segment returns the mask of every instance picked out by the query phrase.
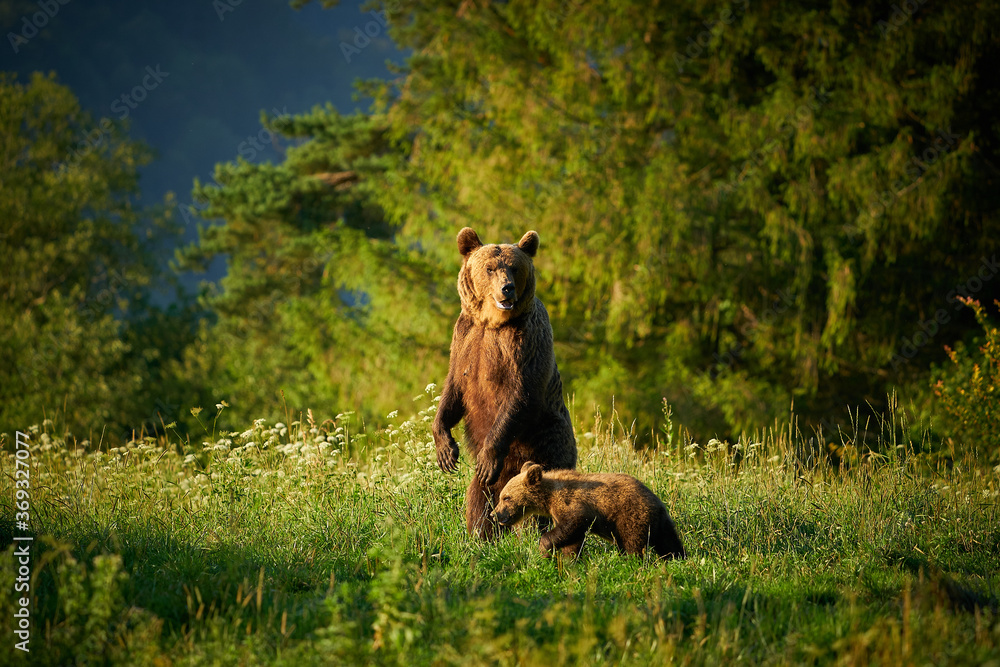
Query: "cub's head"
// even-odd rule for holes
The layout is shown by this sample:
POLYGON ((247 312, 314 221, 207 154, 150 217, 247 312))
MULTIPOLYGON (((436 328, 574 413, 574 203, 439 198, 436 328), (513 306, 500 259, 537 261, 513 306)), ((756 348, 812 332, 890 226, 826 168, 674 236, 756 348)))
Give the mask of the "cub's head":
POLYGON ((501 525, 513 525, 519 522, 527 516, 534 514, 540 514, 547 515, 547 508, 544 501, 543 486, 542 466, 529 461, 522 466, 520 473, 509 481, 501 491, 498 502, 493 515, 501 525))
POLYGON ((461 298, 463 311, 478 321, 491 326, 497 327, 518 316, 530 311, 534 304, 535 278, 532 259, 535 255, 539 244, 538 234, 533 231, 526 232, 518 244, 483 244, 474 230, 466 226, 458 235, 457 242, 463 261, 458 281, 458 290, 461 298))

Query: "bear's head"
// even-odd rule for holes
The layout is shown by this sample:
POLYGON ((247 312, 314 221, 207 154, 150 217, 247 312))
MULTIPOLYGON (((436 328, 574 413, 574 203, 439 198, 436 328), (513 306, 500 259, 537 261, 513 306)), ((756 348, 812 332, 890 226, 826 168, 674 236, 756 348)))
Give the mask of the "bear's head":
POLYGON ((493 514, 497 521, 503 525, 512 525, 516 524, 529 515, 547 515, 547 505, 544 490, 543 469, 541 465, 528 461, 523 465, 519 474, 508 481, 500 493, 499 499, 493 514))
POLYGON ((493 327, 499 327, 513 319, 530 312, 534 305, 535 279, 532 259, 535 255, 539 244, 538 234, 533 231, 526 232, 518 244, 483 244, 474 230, 466 226, 458 235, 457 244, 464 261, 458 279, 458 288, 463 311, 480 323, 493 327))

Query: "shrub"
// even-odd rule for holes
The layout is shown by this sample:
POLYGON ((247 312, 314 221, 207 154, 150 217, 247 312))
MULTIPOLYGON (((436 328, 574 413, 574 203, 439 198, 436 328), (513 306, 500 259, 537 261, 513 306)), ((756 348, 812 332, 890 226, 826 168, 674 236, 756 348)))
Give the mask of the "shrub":
MULTIPOLYGON (((945 347, 952 364, 935 371, 934 395, 940 400, 937 410, 943 419, 942 432, 953 439, 953 443, 975 447, 995 460, 1000 459, 1000 383, 1000 331, 988 321, 984 308, 979 302, 970 298, 961 298, 963 303, 974 310, 976 319, 984 331, 983 337, 977 338, 970 347, 960 342, 953 348, 945 347)), ((1000 301, 994 301, 999 307, 1000 301)))

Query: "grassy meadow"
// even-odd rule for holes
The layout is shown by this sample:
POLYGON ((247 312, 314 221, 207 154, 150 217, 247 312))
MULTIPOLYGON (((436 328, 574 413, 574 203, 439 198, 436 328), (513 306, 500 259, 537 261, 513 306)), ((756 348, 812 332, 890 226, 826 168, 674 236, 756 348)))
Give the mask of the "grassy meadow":
POLYGON ((436 402, 430 386, 407 420, 392 414, 389 428, 367 431, 348 414, 320 422, 310 413, 286 423, 253 422, 243 433, 217 433, 204 413, 205 442, 183 442, 177 437, 141 438, 116 449, 55 434, 51 422, 32 429, 30 507, 33 542, 31 655, 14 650, 14 554, 14 443, 6 441, 0 459, 0 517, 3 536, 0 632, 4 664, 120 664, 127 665, 250 664, 552 665, 567 664, 1000 664, 1000 523, 997 512, 1000 472, 975 461, 921 456, 921 435, 893 418, 867 420, 837 435, 798 432, 791 420, 734 443, 686 443, 667 422, 656 447, 637 450, 625 419, 595 417, 590 431, 578 433, 582 471, 623 471, 639 477, 664 499, 689 553, 687 561, 665 563, 620 557, 608 543, 589 539, 579 561, 544 560, 537 551, 537 529, 527 525, 496 543, 478 543, 465 534, 463 501, 471 469, 464 457, 459 476, 438 472, 429 428, 436 402))

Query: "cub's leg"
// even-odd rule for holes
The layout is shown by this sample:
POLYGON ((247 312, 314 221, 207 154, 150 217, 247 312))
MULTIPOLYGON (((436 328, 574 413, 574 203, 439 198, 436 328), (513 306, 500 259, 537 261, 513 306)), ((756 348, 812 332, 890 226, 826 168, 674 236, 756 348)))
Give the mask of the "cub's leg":
POLYGON ((541 536, 539 543, 539 547, 543 557, 549 558, 556 549, 562 550, 565 555, 578 555, 582 547, 583 542, 589 523, 582 518, 558 524, 552 529, 541 536))
POLYGON ((683 559, 687 556, 680 537, 672 520, 665 511, 658 524, 653 525, 654 534, 650 535, 649 543, 662 559, 683 559))

